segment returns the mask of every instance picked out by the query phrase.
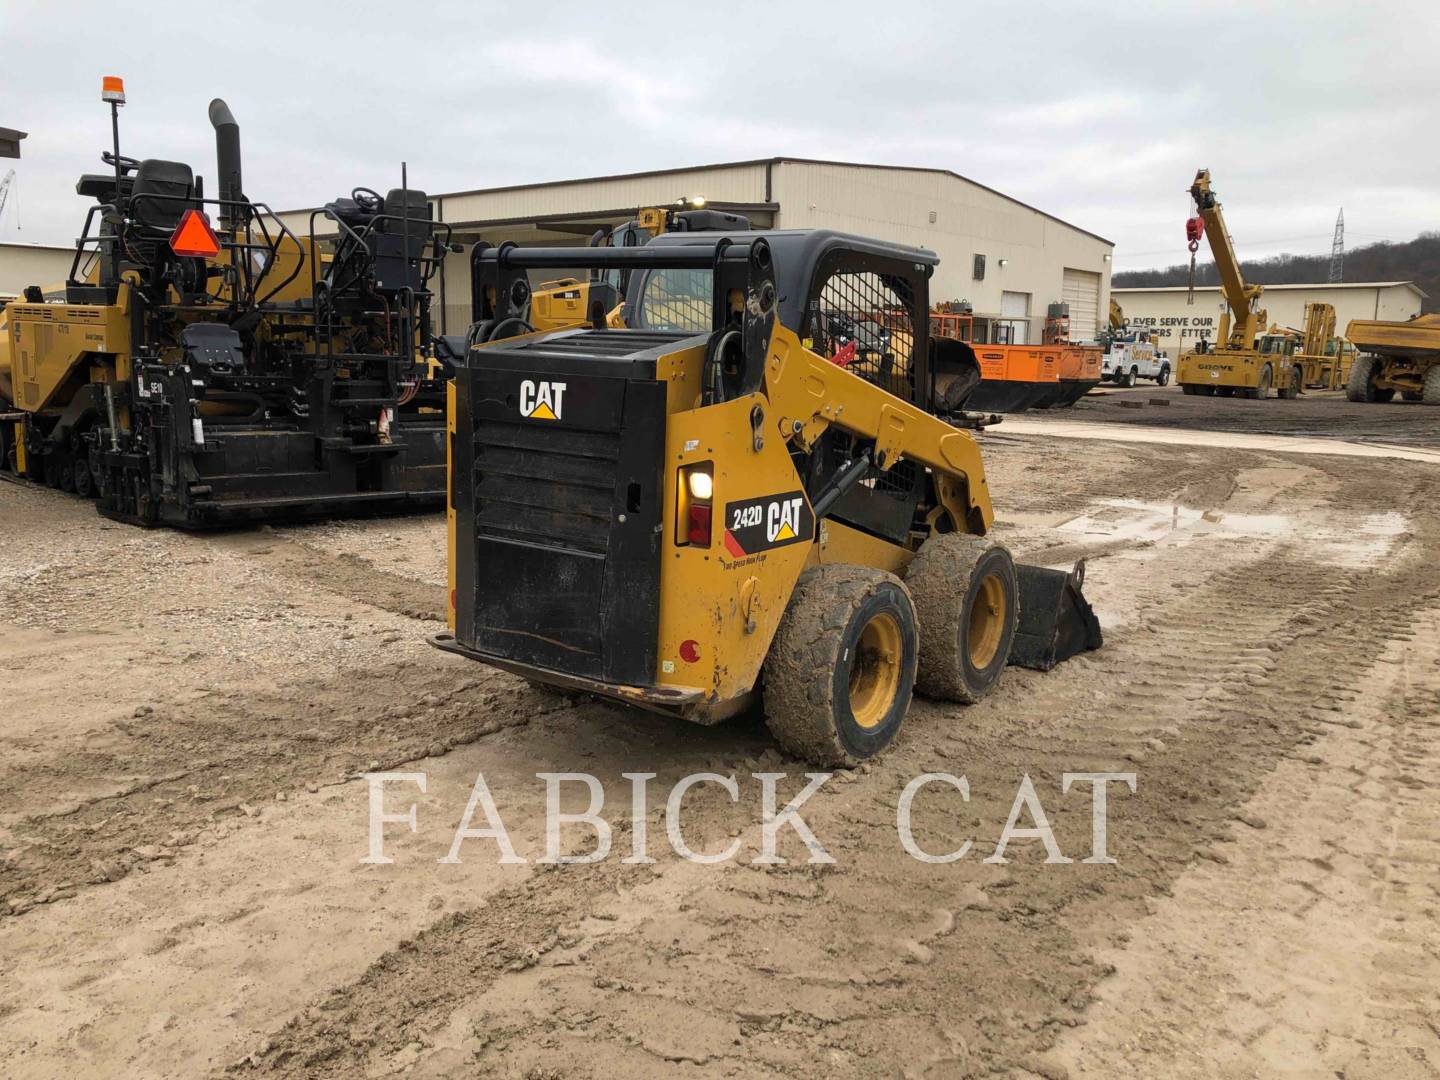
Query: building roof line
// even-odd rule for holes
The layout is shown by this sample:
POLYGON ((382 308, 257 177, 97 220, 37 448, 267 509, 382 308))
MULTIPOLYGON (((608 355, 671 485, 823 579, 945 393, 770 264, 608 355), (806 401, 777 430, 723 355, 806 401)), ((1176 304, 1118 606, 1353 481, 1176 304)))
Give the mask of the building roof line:
MULTIPOLYGON (((1280 283, 1275 284, 1261 283, 1266 291, 1313 289, 1341 289, 1409 287, 1423 298, 1428 298, 1428 294, 1411 280, 1352 282, 1280 283)), ((1116 293, 1163 292, 1189 292, 1189 286, 1112 286, 1111 292, 1116 293)), ((1197 285, 1196 290, 1220 291, 1221 285, 1197 285)))
MULTIPOLYGON (((793 163, 895 171, 920 172, 947 176, 964 182, 1075 231, 1113 247, 1115 242, 954 171, 935 167, 881 164, 788 156, 730 161, 547 181, 524 183, 430 194, 430 199, 444 199, 542 189, 561 186, 631 180, 675 174, 793 163)), ((286 214, 305 212, 316 208, 306 207, 277 212, 286 214)))

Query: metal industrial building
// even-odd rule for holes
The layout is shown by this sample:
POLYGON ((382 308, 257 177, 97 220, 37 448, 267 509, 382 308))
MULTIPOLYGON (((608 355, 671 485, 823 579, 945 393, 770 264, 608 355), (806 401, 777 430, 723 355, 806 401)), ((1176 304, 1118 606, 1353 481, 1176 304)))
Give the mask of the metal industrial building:
POLYGON ((69 274, 75 253, 74 246, 55 246, 14 243, 0 243, 0 298, 18 295, 29 285, 37 285, 46 290, 63 283, 69 274))
MULTIPOLYGON (((1336 309, 1338 331, 1342 334, 1351 319, 1406 320, 1419 313, 1426 294, 1411 281, 1317 284, 1265 284, 1261 302, 1270 323, 1301 329, 1305 326, 1304 306, 1311 301, 1329 302, 1336 309)), ((1195 288, 1193 304, 1187 302, 1187 286, 1144 288, 1114 288, 1113 293, 1131 326, 1152 328, 1172 358, 1189 349, 1203 336, 1214 344, 1222 312, 1226 306, 1216 286, 1195 288)))
MULTIPOLYGON (((639 207, 672 204, 682 196, 703 195, 712 207, 746 215, 756 227, 829 228, 932 249, 942 258, 930 291, 933 301, 968 300, 978 313, 1028 320, 1028 340, 1035 341, 1050 302, 1069 301, 1072 339, 1092 340, 1108 306, 1112 242, 947 170, 843 163, 791 158, 770 158, 699 167, 493 188, 431 196, 436 218, 450 224, 467 253, 448 258, 443 283, 444 331, 461 332, 470 322, 468 249, 477 240, 535 245, 581 244, 598 228, 624 223, 639 207)), ((309 228, 309 209, 280 215, 297 233, 309 228)))

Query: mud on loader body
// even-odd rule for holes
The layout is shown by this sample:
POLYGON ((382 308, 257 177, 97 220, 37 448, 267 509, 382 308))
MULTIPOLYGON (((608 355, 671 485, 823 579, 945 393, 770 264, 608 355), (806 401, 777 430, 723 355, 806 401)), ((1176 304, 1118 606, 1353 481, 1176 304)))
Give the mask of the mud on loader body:
POLYGON ((1007 549, 984 538, 994 517, 976 440, 931 412, 937 386, 964 377, 964 357, 928 335, 927 283, 937 261, 933 253, 827 232, 668 234, 639 249, 479 249, 472 259, 478 332, 451 388, 451 633, 436 636, 436 646, 545 682, 709 724, 762 702, 772 731, 789 750, 818 763, 851 762, 875 754, 895 737, 915 690, 967 703, 986 695, 1012 660, 1043 668, 1100 640, 1077 574, 1015 565, 1007 549), (592 326, 495 338, 490 330, 516 318, 529 298, 527 270, 542 268, 638 270, 626 298, 623 329, 608 328, 598 311, 592 326))

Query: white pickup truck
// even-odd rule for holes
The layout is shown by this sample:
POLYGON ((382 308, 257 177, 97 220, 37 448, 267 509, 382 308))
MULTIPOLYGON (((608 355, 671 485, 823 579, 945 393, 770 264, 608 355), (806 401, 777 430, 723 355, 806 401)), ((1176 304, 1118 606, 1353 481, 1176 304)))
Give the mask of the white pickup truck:
POLYGON ((1107 349, 1102 358, 1102 381, 1110 381, 1122 386, 1133 387, 1139 379, 1152 379, 1160 386, 1168 385, 1172 370, 1171 362, 1164 352, 1158 349, 1147 331, 1139 330, 1117 335, 1110 339, 1107 349))

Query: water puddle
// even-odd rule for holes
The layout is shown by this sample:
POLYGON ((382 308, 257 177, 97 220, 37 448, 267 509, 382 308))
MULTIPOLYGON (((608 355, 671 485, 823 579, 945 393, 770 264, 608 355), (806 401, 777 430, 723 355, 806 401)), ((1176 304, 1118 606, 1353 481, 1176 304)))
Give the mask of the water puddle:
POLYGON ((1334 566, 1350 568, 1370 565, 1385 557, 1410 524, 1406 516, 1395 511, 1362 515, 1314 511, 1301 514, 1251 514, 1190 507, 1179 504, 1120 499, 1105 501, 1084 512, 1048 526, 1081 542, 1089 540, 1098 544, 1130 541, 1139 544, 1187 544, 1206 536, 1228 536, 1240 539, 1271 540, 1276 539, 1303 540, 1310 558, 1334 566))
POLYGON ((1198 509, 1177 504, 1150 503, 1122 499, 1108 500, 1089 512, 1073 517, 1057 526, 1058 531, 1107 540, 1161 541, 1182 534, 1179 539, 1206 533, 1225 532, 1254 537, 1277 537, 1293 534, 1294 525, 1290 517, 1278 514, 1260 515, 1198 509))

